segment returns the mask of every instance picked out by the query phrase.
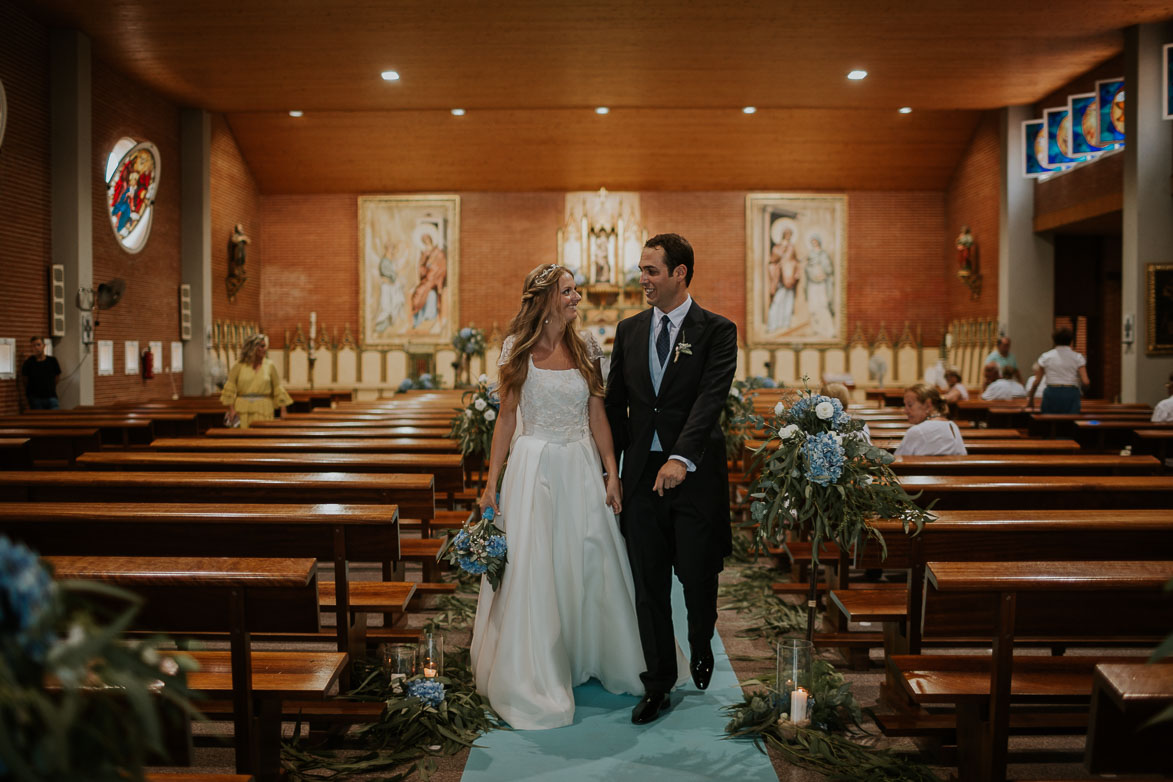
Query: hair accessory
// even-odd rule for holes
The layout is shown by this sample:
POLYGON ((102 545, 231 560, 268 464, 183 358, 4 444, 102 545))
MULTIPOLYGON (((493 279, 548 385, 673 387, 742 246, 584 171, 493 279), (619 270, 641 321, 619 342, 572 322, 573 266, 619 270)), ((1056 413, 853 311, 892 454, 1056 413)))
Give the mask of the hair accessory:
POLYGON ((551 274, 560 268, 557 264, 549 264, 547 268, 535 277, 533 285, 541 285, 547 283, 551 274))

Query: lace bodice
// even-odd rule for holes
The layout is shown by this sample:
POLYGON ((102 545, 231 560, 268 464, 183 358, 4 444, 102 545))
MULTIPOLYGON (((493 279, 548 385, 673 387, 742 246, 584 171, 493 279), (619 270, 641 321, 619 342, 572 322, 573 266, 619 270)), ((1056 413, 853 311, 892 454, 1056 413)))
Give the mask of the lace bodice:
MULTIPOLYGON (((589 390, 586 380, 578 370, 549 370, 536 367, 530 357, 526 380, 521 391, 519 410, 520 434, 558 443, 574 442, 589 436, 589 423, 588 412, 589 390)), ((603 353, 589 332, 583 332, 591 360, 599 359, 603 353)), ((507 338, 502 350, 501 364, 507 359, 512 347, 512 338, 507 338)))

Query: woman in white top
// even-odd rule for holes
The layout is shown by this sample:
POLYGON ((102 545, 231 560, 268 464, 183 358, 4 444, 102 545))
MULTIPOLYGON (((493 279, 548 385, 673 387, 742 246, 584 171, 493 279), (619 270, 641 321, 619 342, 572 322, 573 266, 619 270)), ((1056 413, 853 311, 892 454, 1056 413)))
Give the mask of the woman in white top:
POLYGON ((968 391, 961 381, 961 374, 959 369, 955 367, 949 367, 945 373, 945 379, 947 384, 947 388, 941 396, 944 402, 948 405, 954 405, 960 401, 969 399, 968 391))
POLYGON ((1171 373, 1165 387, 1170 396, 1156 405, 1151 420, 1153 422, 1173 422, 1173 373, 1171 373))
POLYGON ((898 456, 935 455, 965 455, 967 451, 957 425, 945 418, 946 406, 937 388, 924 384, 917 384, 907 388, 904 397, 906 417, 911 425, 894 454, 898 456))
POLYGON ((1080 387, 1089 385, 1090 381, 1087 373, 1085 357, 1070 348, 1074 337, 1071 329, 1063 327, 1053 333, 1054 348, 1040 355, 1035 375, 1036 381, 1028 398, 1026 409, 1031 410, 1041 379, 1046 381, 1039 411, 1044 414, 1078 414, 1081 410, 1081 396, 1080 387))

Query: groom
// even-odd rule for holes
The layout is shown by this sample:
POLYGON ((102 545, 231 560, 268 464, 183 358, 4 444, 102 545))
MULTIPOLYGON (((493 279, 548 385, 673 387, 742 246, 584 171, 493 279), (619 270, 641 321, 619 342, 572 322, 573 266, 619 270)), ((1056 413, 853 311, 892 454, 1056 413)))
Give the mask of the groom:
POLYGON ((633 710, 632 721, 638 725, 654 721, 669 704, 668 694, 678 679, 670 594, 673 569, 684 587, 693 680, 700 690, 708 687, 714 663, 710 642, 715 628, 718 575, 731 548, 731 525, 724 439, 717 423, 735 374, 737 355, 736 326, 728 319, 700 308, 688 294, 694 263, 692 245, 678 234, 661 234, 648 239, 640 258, 641 285, 650 308, 617 324, 605 404, 617 451, 622 454, 623 507, 620 524, 625 537, 635 586, 637 615, 647 670, 641 674, 646 693, 633 710))

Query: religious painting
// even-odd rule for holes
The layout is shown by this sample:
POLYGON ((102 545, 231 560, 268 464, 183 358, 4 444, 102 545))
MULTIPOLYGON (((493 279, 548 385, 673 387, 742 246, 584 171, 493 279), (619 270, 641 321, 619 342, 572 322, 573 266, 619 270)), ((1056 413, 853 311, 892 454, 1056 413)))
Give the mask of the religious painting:
POLYGON ((847 197, 797 194, 749 194, 746 199, 746 248, 747 318, 749 322, 749 343, 755 345, 844 344, 846 323, 847 197))
POLYGON ((1099 134, 1098 125, 1099 112, 1095 93, 1069 95, 1068 100, 1070 142, 1070 147, 1075 155, 1093 157, 1099 155, 1104 149, 1098 145, 1099 134))
POLYGON ((646 236, 640 213, 640 195, 633 192, 609 192, 602 188, 596 192, 572 192, 566 194, 563 225, 558 232, 558 262, 573 272, 579 285, 623 286, 637 284, 639 276, 639 259, 646 236))
POLYGON ((1124 110, 1125 98, 1125 82, 1123 78, 1096 81, 1095 88, 1099 113, 1098 123, 1099 135, 1099 147, 1120 147, 1125 140, 1124 110))
MULTIPOLYGON (((1163 48, 1162 71, 1163 88, 1162 93, 1164 119, 1173 119, 1173 44, 1166 44, 1163 48)), ((0 139, 2 139, 3 131, 3 120, 0 118, 0 139)), ((2 86, 0 86, 0 99, 2 99, 2 86)))
POLYGON ((428 195, 424 196, 372 196, 359 198, 359 260, 361 331, 363 345, 401 347, 407 344, 447 345, 458 327, 460 198, 455 195, 428 195))
POLYGON ((1053 167, 1066 168, 1081 161, 1082 157, 1074 156, 1070 147, 1070 115, 1067 107, 1044 109, 1044 121, 1046 126, 1047 148, 1046 163, 1053 167))
POLYGON ((158 149, 150 142, 137 142, 125 137, 116 144, 108 159, 106 175, 106 205, 108 218, 116 239, 124 250, 133 254, 140 252, 145 245, 151 229, 153 206, 158 189, 161 165, 158 149))
POLYGON ((1173 264, 1148 264, 1147 269, 1147 295, 1146 299, 1147 351, 1150 355, 1173 354, 1173 264))
POLYGON ((1024 168, 1023 175, 1028 178, 1036 178, 1057 170, 1045 164, 1046 156, 1046 139, 1045 124, 1043 120, 1022 121, 1024 159, 1024 168))

